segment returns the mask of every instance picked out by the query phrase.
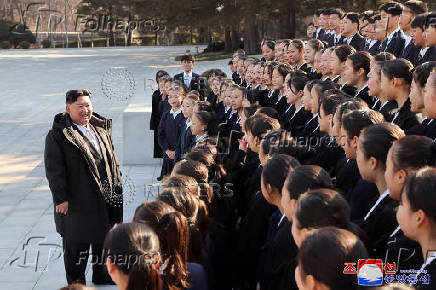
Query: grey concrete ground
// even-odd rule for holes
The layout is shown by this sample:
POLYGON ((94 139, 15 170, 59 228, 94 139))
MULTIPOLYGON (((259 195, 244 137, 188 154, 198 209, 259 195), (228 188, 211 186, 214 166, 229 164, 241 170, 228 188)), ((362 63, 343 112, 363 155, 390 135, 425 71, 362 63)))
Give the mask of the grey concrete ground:
MULTIPOLYGON (((94 111, 113 119, 114 123, 113 133, 118 157, 122 163, 122 113, 128 104, 151 105, 151 92, 156 86, 153 80, 156 70, 163 69, 173 74, 180 71, 179 63, 173 60, 174 56, 183 53, 187 48, 195 53, 196 47, 178 46, 174 47, 97 48, 91 49, 4 50, 0 50, 0 239, 0 289, 58 289, 66 284, 60 237, 55 231, 52 199, 45 176, 43 160, 44 139, 52 123, 53 116, 65 109, 65 92, 70 89, 89 88, 93 94, 94 111), (117 100, 106 97, 102 89, 102 79, 106 72, 113 67, 125 67, 135 78, 135 88, 133 96, 128 100, 117 100)), ((160 172, 160 166, 144 166, 122 167, 123 174, 128 177, 129 183, 133 189, 126 190, 132 201, 125 206, 124 217, 126 221, 130 220, 137 205, 147 199, 146 185, 153 183, 160 172)), ((227 60, 197 63, 194 71, 199 72, 215 67, 223 68, 228 73, 227 60)), ((92 286, 89 266, 87 272, 88 284, 92 286)), ((113 286, 99 287, 99 289, 117 289, 113 286)))

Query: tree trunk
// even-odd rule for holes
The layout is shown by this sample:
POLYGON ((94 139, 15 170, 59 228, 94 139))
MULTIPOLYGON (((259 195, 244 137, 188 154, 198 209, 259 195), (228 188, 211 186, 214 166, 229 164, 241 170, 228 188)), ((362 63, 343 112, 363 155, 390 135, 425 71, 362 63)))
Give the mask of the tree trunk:
POLYGON ((280 38, 285 39, 291 38, 291 32, 290 28, 291 24, 291 19, 290 8, 288 3, 285 3, 284 7, 282 7, 281 12, 279 15, 280 27, 280 38))
POLYGON ((233 51, 237 51, 235 50, 239 49, 240 41, 239 33, 237 28, 236 25, 233 24, 232 26, 231 35, 231 50, 233 51))
POLYGON ((225 25, 225 51, 233 51, 232 48, 232 44, 231 31, 229 26, 227 25, 225 25))
POLYGON ((295 0, 288 0, 289 9, 290 19, 290 24, 289 28, 290 32, 290 38, 295 38, 296 26, 296 5, 295 0))
POLYGON ((255 54, 259 52, 258 26, 257 26, 255 14, 251 12, 245 17, 244 30, 244 50, 249 54, 255 54))

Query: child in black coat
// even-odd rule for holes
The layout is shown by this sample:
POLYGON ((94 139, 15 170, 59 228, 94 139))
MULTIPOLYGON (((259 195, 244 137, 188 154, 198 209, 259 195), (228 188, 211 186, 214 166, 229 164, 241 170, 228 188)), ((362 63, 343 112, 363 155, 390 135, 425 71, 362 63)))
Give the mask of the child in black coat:
POLYGON ((159 126, 158 139, 159 144, 164 154, 161 172, 161 176, 157 179, 160 180, 163 176, 171 174, 172 169, 174 166, 175 152, 177 145, 179 142, 181 130, 185 119, 183 115, 181 106, 183 99, 187 93, 187 89, 185 85, 178 81, 174 81, 172 84, 168 100, 171 107, 169 111, 163 113, 159 126))

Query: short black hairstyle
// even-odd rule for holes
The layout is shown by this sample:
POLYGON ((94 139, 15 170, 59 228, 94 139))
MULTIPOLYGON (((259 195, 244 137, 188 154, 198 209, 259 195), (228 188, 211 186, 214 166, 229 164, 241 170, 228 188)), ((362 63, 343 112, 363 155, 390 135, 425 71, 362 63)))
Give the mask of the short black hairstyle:
POLYGON ((167 72, 163 70, 160 70, 156 72, 156 81, 158 84, 160 80, 166 77, 170 77, 169 76, 168 72, 167 72))
POLYGON ((318 8, 320 9, 316 9, 314 13, 314 15, 316 15, 318 17, 321 15, 324 10, 325 9, 318 8))
POLYGON ((436 12, 431 12, 427 14, 425 24, 425 28, 428 28, 429 26, 436 27, 436 12))
POLYGON ((181 58, 181 62, 186 61, 190 61, 195 62, 195 57, 191 54, 184 54, 181 58))
POLYGON ((420 27, 423 32, 425 30, 425 26, 427 15, 427 13, 423 13, 416 16, 414 18, 411 22, 411 26, 412 28, 416 28, 420 27))
POLYGON ((338 8, 330 8, 330 15, 338 15, 338 16, 341 20, 344 14, 344 11, 342 9, 338 8))
POLYGON ((411 10, 413 14, 417 15, 419 14, 426 13, 428 10, 427 3, 417 0, 410 0, 403 3, 403 5, 411 10))
POLYGON ((350 19, 349 20, 353 23, 355 23, 359 25, 359 15, 357 13, 351 12, 349 12, 345 14, 344 18, 350 19))
POLYGON ((321 14, 327 15, 331 14, 330 13, 329 9, 323 9, 320 14, 323 15, 321 14))
POLYGON ((400 15, 402 12, 402 8, 400 3, 392 1, 394 2, 391 2, 385 3, 380 6, 379 10, 382 11, 386 12, 388 14, 396 16, 400 15))
POLYGON ((66 104, 70 105, 75 102, 76 102, 78 97, 83 96, 89 96, 91 99, 91 92, 87 89, 82 89, 80 90, 70 90, 66 92, 66 104))

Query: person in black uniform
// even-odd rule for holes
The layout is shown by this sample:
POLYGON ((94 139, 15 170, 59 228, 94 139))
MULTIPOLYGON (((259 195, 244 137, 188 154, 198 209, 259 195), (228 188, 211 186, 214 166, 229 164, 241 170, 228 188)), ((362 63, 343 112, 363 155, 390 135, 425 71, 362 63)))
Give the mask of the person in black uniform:
POLYGON ((343 30, 342 34, 347 39, 343 42, 352 46, 358 51, 364 50, 365 46, 365 38, 359 34, 359 18, 357 13, 350 12, 345 14, 342 21, 343 21, 343 30))
POLYGON ((282 196, 282 189, 287 176, 296 168, 300 165, 298 161, 289 155, 280 154, 276 154, 267 161, 262 170, 261 187, 262 195, 268 203, 277 207, 278 218, 272 219, 269 225, 267 240, 263 246, 258 267, 258 279, 261 289, 292 289, 296 287, 294 280, 289 276, 290 268, 289 266, 295 258, 297 252, 297 248, 292 238, 291 229, 291 224, 287 219, 283 208, 281 204, 282 196))
POLYGON ((351 45, 344 44, 337 47, 332 51, 330 59, 330 63, 329 65, 333 72, 337 76, 332 80, 340 85, 340 90, 349 95, 350 96, 354 96, 357 90, 354 86, 347 84, 345 80, 341 79, 341 75, 344 71, 344 67, 347 60, 348 56, 356 52, 356 51, 351 45))
MULTIPOLYGON (((386 165, 385 178, 389 191, 390 197, 395 200, 400 201, 403 188, 408 176, 409 176, 421 168, 434 165, 434 154, 432 149, 434 142, 427 137, 421 136, 406 136, 401 139, 392 145, 388 153, 386 165), (413 147, 413 150, 408 149, 413 147)), ((387 246, 387 261, 398 263, 398 269, 413 269, 418 270, 421 266, 423 262, 422 252, 420 245, 406 237, 400 226, 394 230, 390 236, 391 238, 387 246)))
POLYGON ((193 109, 195 105, 199 100, 198 96, 189 92, 182 102, 182 112, 185 119, 183 123, 182 122, 182 127, 180 133, 180 137, 177 146, 175 150, 175 157, 174 162, 178 162, 182 159, 183 155, 191 150, 191 147, 194 142, 195 136, 193 136, 191 129, 192 120, 191 120, 193 113, 193 109))
POLYGON ((288 65, 282 64, 275 67, 272 73, 272 84, 274 89, 278 91, 278 98, 276 102, 272 104, 272 107, 278 111, 279 115, 283 114, 286 109, 287 105, 286 97, 284 95, 284 81, 287 75, 291 70, 288 65))
POLYGON ((294 77, 294 73, 290 73, 286 76, 284 84, 284 94, 286 98, 287 104, 287 105, 286 109, 282 115, 279 115, 279 121, 282 129, 283 129, 287 122, 293 115, 295 112, 295 106, 292 102, 292 94, 290 84, 290 80, 293 75, 294 77))
POLYGON ((324 40, 324 36, 325 32, 323 25, 325 24, 325 20, 324 22, 323 19, 319 19, 321 18, 321 14, 323 13, 324 9, 317 9, 314 14, 313 17, 313 22, 316 29, 313 34, 313 38, 318 39, 322 41, 324 40))
MULTIPOLYGON (((256 286, 256 273, 258 261, 262 245, 265 245, 268 226, 268 219, 276 208, 268 203, 259 191, 261 188, 261 172, 262 168, 260 165, 253 176, 249 177, 249 186, 244 193, 238 193, 244 195, 246 213, 241 221, 240 232, 240 237, 238 243, 237 257, 238 265, 238 279, 245 285, 252 285, 248 287, 249 290, 256 286)), ((277 120, 268 117, 260 116, 253 116, 244 121, 244 128, 249 148, 258 155, 262 136, 268 132, 278 130, 280 126, 277 120)))
POLYGON ((315 57, 318 51, 320 51, 324 47, 322 43, 322 42, 317 39, 312 39, 308 41, 304 51, 303 57, 305 62, 306 63, 308 68, 307 73, 308 78, 311 79, 320 79, 322 75, 318 72, 317 71, 315 67, 315 57))
POLYGON ((400 57, 408 60, 413 63, 414 63, 417 56, 421 48, 415 45, 411 36, 412 30, 411 23, 414 18, 418 15, 424 13, 428 11, 426 3, 418 0, 411 0, 413 1, 408 1, 403 4, 403 9, 399 19, 399 25, 405 37, 405 43, 404 48, 400 57))
MULTIPOLYGON (((424 105, 424 89, 431 71, 436 67, 436 61, 425 63, 415 68, 413 73, 413 77, 410 94, 411 107, 411 111, 418 114, 419 113, 426 117, 424 105)), ((425 117, 422 121, 422 123, 413 127, 406 131, 406 135, 421 135, 426 136, 432 139, 436 139, 436 122, 432 119, 425 117)))
MULTIPOLYGON (((346 114, 342 118, 341 135, 343 139, 340 144, 343 148, 348 162, 356 162, 356 151, 360 133, 363 129, 371 125, 383 122, 384 119, 382 114, 373 110, 356 110, 346 114)), ((363 180, 359 173, 360 178, 358 180, 347 193, 346 196, 350 206, 351 220, 361 220, 372 206, 372 202, 379 194, 377 187, 374 183, 363 180)))
POLYGON ((424 26, 425 27, 425 31, 424 35, 425 39, 426 47, 422 47, 418 55, 416 60, 415 65, 419 65, 425 62, 430 61, 435 61, 436 59, 436 12, 432 12, 427 14, 424 26))
POLYGON ((345 82, 349 85, 356 87, 357 91, 354 95, 355 98, 359 98, 363 100, 367 103, 369 108, 373 108, 377 99, 369 95, 368 83, 368 78, 367 76, 370 70, 370 61, 371 57, 369 53, 365 51, 360 51, 348 56, 344 69, 342 76, 345 82))
POLYGON ((404 131, 396 125, 384 122, 384 123, 372 125, 364 129, 361 133, 359 139, 356 158, 360 174, 364 180, 375 183, 378 189, 379 195, 373 203, 371 208, 360 222, 360 225, 367 235, 371 245, 369 252, 370 257, 376 258, 385 256, 387 242, 391 234, 398 226, 395 215, 396 213, 395 209, 398 205, 398 202, 390 197, 385 178, 386 161, 388 152, 394 142, 405 136, 404 131))
POLYGON ((401 201, 398 209, 397 218, 400 227, 406 236, 418 242, 421 247, 424 263, 418 270, 415 277, 416 279, 415 283, 418 289, 433 289, 436 277, 436 255, 434 251, 436 247, 436 238, 433 229, 433 224, 436 220, 434 213, 436 210, 436 199, 434 193, 436 189, 434 180, 436 179, 436 168, 423 168, 409 177, 405 184, 401 197, 401 201))
POLYGON ((417 49, 417 53, 415 57, 415 59, 411 60, 411 61, 416 68, 417 64, 417 61, 421 62, 422 58, 425 54, 427 45, 425 40, 424 37, 425 26, 426 16, 428 14, 420 14, 416 16, 415 16, 411 22, 411 31, 410 35, 414 44, 417 49))
POLYGON ((174 80, 178 80, 186 85, 189 91, 193 90, 197 90, 200 94, 202 99, 204 98, 205 84, 203 79, 201 79, 199 75, 193 72, 193 68, 195 64, 195 59, 193 55, 189 54, 186 54, 181 57, 181 62, 184 72, 174 75, 174 80))
POLYGON ((292 136, 294 137, 298 135, 304 126, 304 125, 312 116, 311 112, 305 110, 302 101, 302 97, 304 93, 305 85, 310 80, 306 77, 301 75, 295 75, 290 78, 287 85, 289 89, 286 92, 286 96, 288 104, 293 104, 294 108, 294 113, 290 116, 286 115, 282 120, 281 124, 281 128, 291 133, 292 136))
POLYGON ((321 136, 319 142, 319 146, 316 151, 316 154, 311 163, 318 165, 325 169, 332 176, 334 176, 334 172, 338 162, 344 157, 344 150, 337 144, 333 134, 331 125, 334 112, 339 105, 347 99, 342 94, 333 94, 321 99, 318 117, 319 129, 321 136))
POLYGON ((389 52, 393 54, 397 57, 401 57, 405 44, 405 38, 401 30, 398 25, 399 19, 402 12, 402 8, 400 4, 396 2, 390 2, 381 5, 379 9, 383 25, 386 29, 386 39, 382 42, 380 50, 384 52, 389 52))
POLYGON ((177 145, 179 142, 181 130, 185 119, 182 113, 181 102, 187 92, 186 86, 182 83, 178 81, 174 81, 171 88, 171 92, 169 96, 169 103, 171 106, 171 110, 164 113, 159 124, 159 133, 158 140, 164 154, 161 172, 161 174, 158 178, 159 181, 166 175, 170 175, 174 166, 175 152, 177 145))
POLYGON ((383 64, 381 74, 381 85, 383 93, 389 100, 394 100, 398 103, 398 108, 394 115, 393 119, 391 122, 400 126, 403 130, 407 130, 420 123, 420 121, 415 113, 411 112, 410 107, 410 101, 409 97, 410 91, 410 86, 412 79, 412 72, 413 66, 409 61, 402 59, 397 59, 388 61, 383 64))
POLYGON ((169 74, 166 72, 161 70, 156 73, 156 82, 158 85, 158 89, 153 92, 152 99, 152 111, 150 119, 150 130, 154 130, 154 141, 153 158, 163 158, 163 153, 159 145, 158 140, 158 128, 161 117, 163 113, 161 110, 162 106, 159 105, 165 98, 163 91, 164 91, 164 85, 165 83, 162 78, 165 77, 169 77, 169 74))
POLYGON ((376 99, 375 103, 372 109, 376 110, 380 112, 384 115, 385 121, 389 122, 392 121, 395 112, 393 111, 397 108, 397 104, 395 100, 389 101, 383 93, 381 86, 381 68, 384 62, 388 60, 395 59, 395 56, 390 53, 382 52, 372 57, 370 64, 370 71, 368 74, 368 94, 376 99))

